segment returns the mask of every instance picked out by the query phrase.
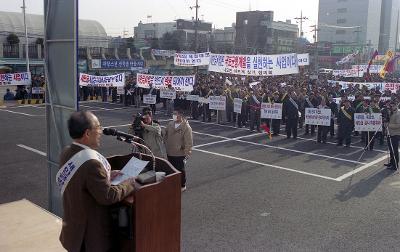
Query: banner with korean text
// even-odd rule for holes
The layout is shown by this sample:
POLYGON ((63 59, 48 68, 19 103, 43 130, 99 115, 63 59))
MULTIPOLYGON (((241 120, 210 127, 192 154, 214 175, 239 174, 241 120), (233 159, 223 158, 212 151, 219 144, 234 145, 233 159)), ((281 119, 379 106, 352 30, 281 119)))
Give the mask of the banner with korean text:
POLYGON ((374 131, 372 132, 378 131, 382 131, 382 114, 380 113, 355 113, 354 115, 354 119, 355 131, 374 131))
POLYGON ((335 70, 333 70, 332 75, 334 76, 338 76, 347 78, 356 77, 363 77, 364 73, 363 71, 355 68, 351 69, 335 70))
POLYGON ((243 100, 239 98, 234 98, 234 111, 235 113, 239 113, 240 115, 242 108, 243 100))
POLYGON ((261 103, 261 111, 260 118, 269 119, 282 119, 282 112, 283 104, 281 103, 261 103))
POLYGON ((298 66, 305 66, 310 64, 309 55, 309 53, 304 53, 306 54, 297 54, 298 64, 298 66))
POLYGON ((174 60, 174 64, 178 66, 205 66, 209 65, 210 59, 210 52, 205 52, 203 53, 175 53, 174 60))
POLYGON ((146 104, 156 104, 156 97, 158 96, 149 94, 147 95, 143 95, 143 103, 146 104))
POLYGON ((81 86, 85 86, 106 87, 115 87, 124 86, 125 84, 125 74, 123 73, 107 76, 99 76, 89 75, 84 73, 80 73, 79 84, 81 86))
POLYGON ((166 50, 156 49, 152 49, 151 52, 154 56, 160 56, 169 57, 173 57, 175 55, 176 51, 172 50, 166 50))
POLYGON ((210 96, 209 99, 209 109, 218 110, 226 110, 226 96, 210 96))
POLYGON ((160 98, 172 99, 172 100, 176 99, 176 91, 173 89, 160 89, 160 98))
POLYGON ((191 101, 199 101, 199 95, 187 95, 186 98, 186 100, 191 101))
POLYGON ((396 93, 400 88, 400 83, 392 83, 386 82, 388 83, 378 82, 348 82, 342 81, 328 80, 328 82, 332 85, 339 84, 344 90, 350 88, 348 87, 352 85, 354 86, 358 85, 361 89, 362 86, 366 86, 369 90, 373 89, 377 89, 381 91, 384 91, 389 90, 393 93, 396 93))
POLYGON ((141 74, 137 73, 137 86, 143 88, 150 88, 150 84, 154 88, 158 89, 171 87, 178 91, 190 92, 193 91, 193 86, 195 83, 195 75, 179 76, 166 76, 145 74, 141 74))
POLYGON ((310 108, 306 108, 305 111, 305 124, 311 125, 315 125, 330 126, 331 118, 331 109, 326 109, 310 108))
POLYGON ((299 73, 297 54, 294 53, 290 54, 268 55, 242 55, 220 54, 211 54, 210 58, 209 71, 215 72, 241 75, 254 76, 273 76, 295 74, 299 73))
POLYGON ((29 72, 24 72, 20 73, 12 73, 0 74, 0 86, 15 85, 31 85, 31 73, 29 72))

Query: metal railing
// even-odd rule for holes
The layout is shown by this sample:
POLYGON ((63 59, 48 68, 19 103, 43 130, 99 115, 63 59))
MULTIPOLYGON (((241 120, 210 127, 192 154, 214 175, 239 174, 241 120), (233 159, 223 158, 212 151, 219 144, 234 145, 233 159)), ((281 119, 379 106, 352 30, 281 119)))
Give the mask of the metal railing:
POLYGON ((3 52, 4 58, 19 58, 19 44, 3 44, 3 52))

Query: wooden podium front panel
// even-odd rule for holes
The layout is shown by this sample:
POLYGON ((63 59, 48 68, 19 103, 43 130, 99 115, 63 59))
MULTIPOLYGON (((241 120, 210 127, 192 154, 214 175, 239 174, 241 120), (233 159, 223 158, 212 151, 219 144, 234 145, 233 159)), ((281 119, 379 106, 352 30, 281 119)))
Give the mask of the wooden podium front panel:
POLYGON ((180 178, 181 174, 177 173, 166 177, 164 181, 155 184, 144 186, 135 192, 135 203, 134 211, 135 227, 134 236, 136 252, 148 251, 155 252, 180 252, 181 222, 181 193, 180 178))

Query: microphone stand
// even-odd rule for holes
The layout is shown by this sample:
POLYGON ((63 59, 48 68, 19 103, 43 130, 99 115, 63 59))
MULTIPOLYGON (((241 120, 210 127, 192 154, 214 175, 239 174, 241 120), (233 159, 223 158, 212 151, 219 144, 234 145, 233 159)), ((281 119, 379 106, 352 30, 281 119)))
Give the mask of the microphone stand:
MULTIPOLYGON (((116 139, 120 141, 125 142, 132 145, 132 153, 135 153, 134 150, 137 150, 138 156, 139 154, 139 159, 141 159, 143 154, 140 150, 139 147, 147 151, 150 155, 152 159, 152 168, 154 172, 156 172, 155 168, 156 164, 156 159, 153 153, 146 145, 136 142, 135 142, 133 138, 126 138, 118 135, 116 139)), ((143 143, 144 141, 144 140, 138 137, 136 138, 140 139, 143 143)))

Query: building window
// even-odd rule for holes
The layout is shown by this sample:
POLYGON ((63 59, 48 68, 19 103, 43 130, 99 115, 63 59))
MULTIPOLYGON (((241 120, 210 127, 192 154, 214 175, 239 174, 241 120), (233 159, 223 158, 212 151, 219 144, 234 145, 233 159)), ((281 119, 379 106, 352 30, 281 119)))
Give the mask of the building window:
POLYGON ((346 33, 346 30, 336 30, 336 34, 341 35, 342 35, 346 33))
POLYGON ((337 19, 337 24, 342 24, 346 23, 346 19, 337 19))
POLYGON ((347 8, 341 8, 337 9, 337 12, 340 13, 347 13, 347 8))

